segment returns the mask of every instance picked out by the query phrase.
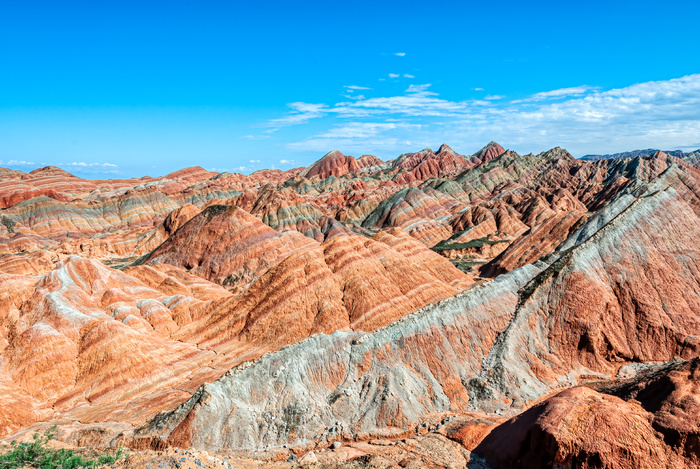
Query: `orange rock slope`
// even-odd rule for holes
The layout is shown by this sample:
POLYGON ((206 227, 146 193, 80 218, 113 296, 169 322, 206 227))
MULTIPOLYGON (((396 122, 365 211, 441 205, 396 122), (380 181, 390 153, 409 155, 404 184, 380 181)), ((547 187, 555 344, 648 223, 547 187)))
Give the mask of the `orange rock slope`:
POLYGON ((595 390, 585 387, 576 387, 561 392, 491 430, 480 443, 472 446, 472 451, 487 459, 491 467, 497 469, 517 466, 537 468, 556 467, 587 467, 646 468, 697 467, 700 463, 698 448, 700 433, 698 422, 700 407, 700 362, 696 359, 689 362, 672 364, 651 369, 632 379, 600 386, 595 390))

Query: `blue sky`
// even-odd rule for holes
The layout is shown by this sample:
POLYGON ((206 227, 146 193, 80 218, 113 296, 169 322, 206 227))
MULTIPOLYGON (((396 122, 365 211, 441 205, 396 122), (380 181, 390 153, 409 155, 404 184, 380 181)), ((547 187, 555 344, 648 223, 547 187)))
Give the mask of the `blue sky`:
POLYGON ((369 152, 385 159, 445 142, 461 153, 471 154, 492 139, 523 154, 562 145, 576 156, 652 147, 700 149, 700 39, 693 25, 700 16, 700 2, 573 2, 383 2, 206 2, 0 2, 0 165, 27 171, 50 163, 86 177, 158 176, 189 165, 248 173, 260 168, 306 166, 334 148, 356 156, 369 152))

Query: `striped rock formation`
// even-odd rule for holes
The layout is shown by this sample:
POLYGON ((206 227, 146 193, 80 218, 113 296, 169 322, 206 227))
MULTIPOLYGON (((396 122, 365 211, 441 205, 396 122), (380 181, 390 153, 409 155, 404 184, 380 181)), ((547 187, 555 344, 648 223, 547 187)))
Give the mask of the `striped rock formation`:
POLYGON ((32 433, 58 423, 59 438, 71 444, 97 446, 125 444, 136 448, 174 446, 284 460, 294 454, 351 442, 354 450, 337 449, 325 461, 341 464, 354 453, 380 458, 388 465, 535 464, 643 466, 651 455, 668 467, 696 466, 695 359, 700 352, 700 173, 686 161, 661 152, 641 157, 580 161, 561 148, 523 157, 492 142, 469 158, 446 147, 406 154, 386 163, 368 155, 356 158, 333 151, 307 169, 265 170, 248 175, 210 172, 195 166, 158 178, 106 181, 82 180, 54 167, 31 172, 0 171, 0 409, 0 437, 29 439, 32 433), (653 379, 637 371, 669 361, 653 379), (407 455, 412 444, 422 460, 413 464, 407 455), (662 387, 661 401, 650 400, 648 391, 662 387), (509 446, 498 451, 499 434, 508 436, 509 446))
POLYGON ((348 174, 358 173, 369 168, 378 168, 384 164, 381 160, 371 155, 363 155, 359 160, 351 156, 347 156, 336 150, 332 150, 300 174, 308 178, 317 177, 321 179, 325 179, 331 176, 339 177, 348 174))
POLYGON ((692 239, 700 234, 700 200, 697 181, 673 166, 661 176, 624 194, 573 234, 549 263, 524 267, 368 334, 345 332, 318 335, 240 368, 235 368, 214 383, 203 386, 186 404, 135 433, 136 438, 166 437, 181 444, 218 451, 226 448, 249 449, 287 444, 321 445, 337 439, 398 436, 435 413, 462 412, 513 412, 561 387, 574 386, 582 379, 610 379, 627 363, 671 360, 676 356, 691 358, 698 355, 697 336, 700 332, 699 251, 692 239), (643 262, 630 262, 640 246, 645 246, 643 262), (682 216, 684 223, 674 225, 669 219, 682 216), (674 285, 663 280, 671 275, 677 276, 674 285), (637 315, 626 321, 625 317, 631 309, 637 315))

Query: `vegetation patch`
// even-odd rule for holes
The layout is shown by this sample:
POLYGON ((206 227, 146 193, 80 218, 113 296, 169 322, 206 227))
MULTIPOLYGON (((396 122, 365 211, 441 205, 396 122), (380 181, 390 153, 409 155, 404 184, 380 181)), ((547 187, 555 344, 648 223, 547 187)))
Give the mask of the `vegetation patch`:
POLYGON ((10 234, 15 234, 14 227, 17 223, 13 220, 3 215, 1 219, 2 224, 5 226, 10 234))
POLYGON ((104 454, 95 459, 86 459, 72 450, 60 449, 53 449, 47 446, 47 442, 55 437, 56 426, 53 426, 41 435, 35 432, 32 443, 19 443, 12 441, 11 445, 12 449, 7 453, 0 455, 0 468, 17 469, 25 467, 32 467, 46 469, 94 468, 112 464, 122 457, 121 447, 115 454, 104 454))
POLYGON ((567 264, 571 255, 567 252, 562 256, 529 282, 519 293, 520 303, 523 304, 534 292, 538 287, 551 277, 556 277, 567 264))
POLYGON ((115 266, 110 266, 113 268, 117 268, 121 269, 122 267, 131 266, 139 266, 144 264, 145 262, 153 252, 153 251, 150 252, 145 254, 137 258, 130 264, 123 265, 119 267, 115 266))
MULTIPOLYGON (((120 270, 126 267, 131 266, 143 256, 130 256, 128 257, 117 258, 105 259, 101 260, 102 264, 111 268, 115 269, 120 270)), ((145 262, 145 259, 141 260, 145 262)))
POLYGON ((232 207, 231 206, 220 204, 212 205, 208 207, 205 211, 205 216, 206 214, 208 221, 215 216, 223 214, 232 207))
POLYGON ((444 240, 439 243, 432 248, 435 251, 441 251, 457 249, 481 248, 485 245, 494 245, 500 243, 507 242, 510 240, 489 240, 486 236, 481 238, 475 239, 465 243, 449 243, 450 240, 444 240))
POLYGON ((470 273, 473 268, 479 266, 486 264, 484 261, 466 260, 454 259, 456 260, 451 260, 454 266, 465 273, 470 273))

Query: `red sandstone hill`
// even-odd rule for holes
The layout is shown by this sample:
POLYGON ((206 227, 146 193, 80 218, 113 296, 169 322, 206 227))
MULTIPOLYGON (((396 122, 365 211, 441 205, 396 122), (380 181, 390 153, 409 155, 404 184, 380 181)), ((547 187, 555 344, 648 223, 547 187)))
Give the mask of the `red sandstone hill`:
POLYGON ((517 467, 545 468, 550 467, 604 467, 637 468, 698 467, 700 456, 697 451, 700 435, 698 420, 700 408, 700 361, 696 360, 657 367, 632 379, 599 387, 599 393, 587 387, 575 387, 561 392, 493 429, 480 443, 471 449, 486 459, 494 469, 517 467))
POLYGON ((223 285, 243 288, 290 255, 303 248, 315 243, 310 239, 295 231, 281 233, 271 228, 240 208, 222 205, 212 205, 195 216, 181 227, 167 241, 152 252, 145 262, 154 265, 163 263, 181 267, 198 276, 223 285))
POLYGON ((305 177, 310 178, 316 176, 324 179, 332 175, 336 177, 360 172, 363 169, 377 167, 384 164, 381 160, 371 155, 363 155, 359 160, 351 156, 346 156, 337 150, 333 150, 325 155, 324 157, 314 163, 301 173, 305 177))
POLYGON ((700 352, 700 251, 700 173, 685 161, 661 152, 643 157, 580 161, 561 148, 523 157, 492 142, 472 156, 461 156, 447 146, 406 154, 386 163, 368 154, 356 159, 334 150, 306 169, 259 171, 250 175, 213 173, 193 166, 160 178, 102 181, 83 180, 52 166, 31 172, 0 171, 0 390, 0 437, 21 438, 57 423, 60 439, 70 444, 96 446, 124 444, 135 448, 173 446, 283 460, 315 450, 334 449, 314 456, 331 467, 358 456, 390 467, 418 465, 440 467, 487 463, 494 467, 644 467, 652 461, 662 467, 697 467, 696 358, 700 352))
POLYGON ((475 164, 486 163, 506 152, 502 146, 492 140, 491 142, 471 156, 470 161, 475 164))
POLYGON ((396 180, 399 184, 405 184, 415 181, 420 181, 431 178, 442 177, 458 172, 471 165, 465 160, 464 156, 458 154, 447 145, 443 143, 436 153, 429 149, 425 149, 419 152, 415 153, 404 154, 391 162, 391 166, 399 173, 396 180))

